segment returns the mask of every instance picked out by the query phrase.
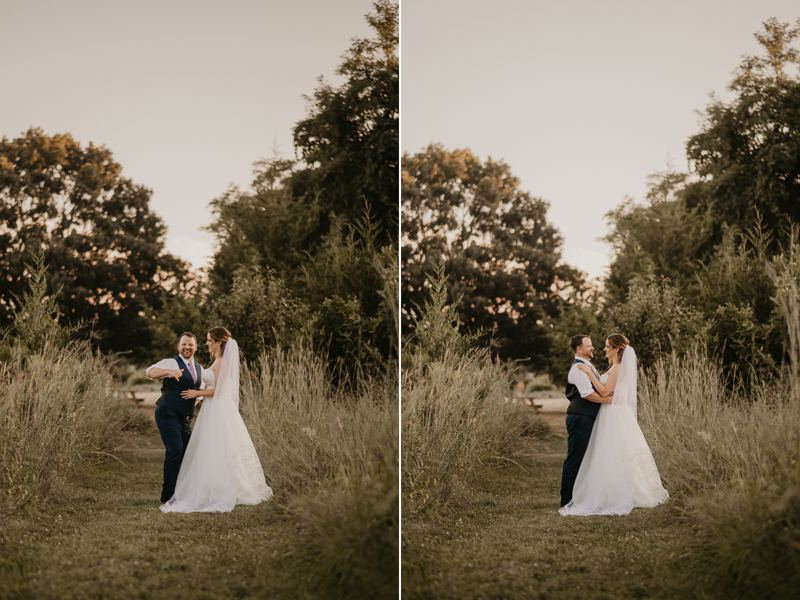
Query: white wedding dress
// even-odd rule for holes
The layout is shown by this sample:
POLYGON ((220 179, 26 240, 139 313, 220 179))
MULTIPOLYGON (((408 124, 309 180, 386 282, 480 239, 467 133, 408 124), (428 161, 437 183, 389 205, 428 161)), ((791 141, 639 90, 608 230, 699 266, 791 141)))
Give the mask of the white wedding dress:
POLYGON ((207 387, 213 387, 215 395, 204 399, 182 462, 173 498, 159 508, 164 512, 229 512, 238 504, 257 504, 271 498, 272 490, 267 486, 259 458, 238 409, 239 401, 239 354, 238 345, 232 337, 227 341, 221 362, 219 378, 214 388, 214 373, 211 369, 203 369, 203 379, 207 387))
MULTIPOLYGON (((668 492, 664 489, 654 460, 637 421, 636 412, 637 384, 637 365, 635 351, 628 345, 623 354, 619 373, 611 404, 601 404, 586 452, 576 477, 572 501, 558 511, 563 515, 589 515, 628 514, 636 507, 654 507, 665 502, 669 496, 668 492)), ((603 375, 600 382, 605 384, 608 375, 603 375)))

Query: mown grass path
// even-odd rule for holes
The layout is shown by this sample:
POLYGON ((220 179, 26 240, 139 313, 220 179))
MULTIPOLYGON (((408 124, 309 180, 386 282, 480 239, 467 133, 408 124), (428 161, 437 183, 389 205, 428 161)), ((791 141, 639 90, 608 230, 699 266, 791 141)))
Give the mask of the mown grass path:
POLYGON ((311 592, 314 582, 303 575, 303 553, 297 551, 297 528, 274 501, 255 506, 238 506, 231 513, 163 514, 158 508, 164 450, 155 427, 137 441, 138 448, 125 456, 125 464, 112 459, 84 470, 64 497, 47 505, 43 510, 0 522, 0 599, 98 598, 199 599, 238 598, 308 598, 320 596, 311 592))
POLYGON ((675 573, 672 561, 693 534, 690 525, 676 515, 676 511, 668 505, 647 510, 637 509, 627 516, 562 517, 557 513, 562 463, 566 454, 566 440, 555 436, 536 445, 536 457, 521 467, 510 465, 483 474, 474 484, 467 496, 435 516, 406 519, 403 524, 402 569, 403 599, 605 599, 667 597, 685 597, 692 594, 690 582, 675 573))

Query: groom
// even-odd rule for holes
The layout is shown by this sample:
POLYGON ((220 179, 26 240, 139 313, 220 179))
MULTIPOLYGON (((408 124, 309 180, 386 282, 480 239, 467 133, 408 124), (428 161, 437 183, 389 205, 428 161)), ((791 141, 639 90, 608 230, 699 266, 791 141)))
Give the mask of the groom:
POLYGON ((172 359, 164 359, 147 368, 146 374, 149 379, 162 379, 161 396, 156 404, 155 420, 166 449, 161 500, 162 504, 167 502, 174 494, 179 471, 191 434, 191 422, 194 412, 195 399, 186 399, 181 397, 182 392, 190 389, 199 390, 202 379, 202 367, 192 359, 198 347, 195 335, 187 332, 180 335, 178 346, 179 356, 172 359))
POLYGON ((588 375, 579 370, 577 366, 582 363, 588 364, 599 380, 598 375, 590 361, 593 356, 593 347, 589 336, 578 334, 571 338, 570 345, 575 355, 575 359, 568 374, 566 390, 566 395, 570 402, 567 412, 566 421, 568 436, 568 454, 563 466, 561 488, 561 506, 565 506, 572 498, 574 485, 579 468, 585 454, 600 405, 601 398, 592 384, 588 375))

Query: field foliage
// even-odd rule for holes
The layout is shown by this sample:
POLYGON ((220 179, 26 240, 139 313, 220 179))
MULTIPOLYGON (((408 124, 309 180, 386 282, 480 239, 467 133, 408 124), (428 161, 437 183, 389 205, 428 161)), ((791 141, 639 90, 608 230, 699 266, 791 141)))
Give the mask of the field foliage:
POLYGON ((475 338, 459 334, 458 317, 454 304, 446 308, 447 294, 443 269, 439 269, 432 285, 429 298, 415 323, 415 336, 404 344, 402 386, 402 478, 404 515, 411 516, 431 506, 440 506, 456 496, 481 468, 495 462, 513 459, 521 435, 547 428, 526 406, 513 402, 507 367, 493 358, 490 349, 469 346, 475 338))
POLYGON ((263 355, 258 363, 245 370, 242 377, 240 408, 276 499, 300 524, 301 545, 306 549, 298 572, 313 572, 320 590, 333 595, 348 593, 358 597, 383 597, 394 595, 397 586, 399 515, 397 379, 389 375, 379 380, 362 381, 354 390, 334 386, 325 359, 301 345, 263 355))

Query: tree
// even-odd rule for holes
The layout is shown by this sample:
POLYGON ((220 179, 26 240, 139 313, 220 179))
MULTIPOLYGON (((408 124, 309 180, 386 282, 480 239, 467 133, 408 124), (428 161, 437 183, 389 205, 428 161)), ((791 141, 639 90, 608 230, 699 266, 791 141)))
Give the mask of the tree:
POLYGON ((686 298, 697 288, 696 275, 714 250, 710 240, 713 223, 709 210, 687 208, 683 193, 689 175, 669 169, 648 176, 647 204, 637 204, 629 197, 620 206, 605 215, 611 231, 604 239, 612 248, 612 259, 604 284, 604 298, 606 305, 611 306, 625 300, 630 284, 636 278, 667 277, 686 298))
POLYGON ((289 347, 296 340, 303 337, 313 325, 313 319, 309 314, 308 308, 293 297, 279 279, 271 277, 269 271, 263 274, 255 269, 242 266, 235 274, 233 287, 230 294, 222 296, 211 302, 208 321, 213 326, 225 326, 237 340, 244 360, 255 361, 265 349, 274 348, 279 343, 289 347))
POLYGON ((296 291, 303 283, 302 266, 308 257, 307 249, 318 245, 319 208, 317 203, 297 202, 284 182, 294 167, 295 161, 283 159, 276 155, 271 159, 258 161, 254 167, 254 178, 251 191, 243 191, 234 187, 210 203, 214 219, 207 229, 216 236, 217 247, 209 274, 210 298, 215 298, 231 292, 235 272, 243 266, 260 270, 268 269, 291 289, 296 291))
POLYGON ((399 6, 387 0, 379 0, 373 4, 375 12, 365 17, 377 35, 372 39, 356 39, 336 72, 348 79, 339 89, 322 83, 310 99, 310 115, 294 127, 295 149, 308 167, 294 172, 288 182, 294 197, 317 201, 321 209, 317 238, 329 229, 334 214, 352 221, 359 220, 365 200, 380 219, 377 241, 381 246, 396 242, 397 236, 397 207, 399 128, 399 87, 398 28, 399 6))
POLYGON ((32 252, 44 251, 44 262, 48 264, 47 285, 51 293, 60 290, 57 297, 62 322, 97 321, 92 330, 103 351, 132 351, 141 357, 147 349, 151 335, 146 316, 148 310, 159 307, 164 288, 186 281, 188 270, 183 262, 164 251, 165 225, 149 208, 150 190, 121 176, 122 167, 114 161, 109 150, 89 144, 85 149, 68 134, 48 136, 39 129, 30 129, 24 136, 10 141, 4 137, 0 143, 0 278, 0 326, 12 325, 17 298, 24 292, 30 274, 25 265, 32 252))
POLYGON ((724 227, 752 223, 759 212, 764 227, 776 233, 785 225, 787 216, 794 222, 800 221, 800 127, 800 78, 788 71, 800 65, 800 53, 790 45, 800 36, 800 18, 794 28, 773 19, 764 22, 764 31, 755 35, 766 55, 745 58, 729 88, 739 96, 729 104, 714 100, 707 108, 702 130, 689 139, 687 153, 699 180, 688 185, 684 195, 688 209, 710 210, 714 220, 713 244, 722 241, 724 227))
POLYGON ((534 366, 543 366, 549 343, 542 321, 556 310, 560 293, 583 285, 582 278, 576 270, 560 262, 561 236, 546 219, 547 202, 518 189, 519 182, 504 162, 488 159, 484 164, 468 150, 447 151, 440 145, 431 145, 421 154, 403 156, 402 189, 402 291, 405 334, 411 333, 417 307, 423 306, 430 286, 426 276, 439 262, 445 262, 449 302, 456 303, 463 332, 496 331, 493 336, 502 358, 531 359, 534 366))
POLYGON ((366 17, 376 34, 373 39, 355 39, 336 73, 347 78, 340 88, 322 84, 310 100, 309 115, 293 129, 298 161, 275 157, 256 163, 251 191, 233 188, 211 203, 215 218, 210 227, 218 242, 209 283, 212 313, 249 316, 251 309, 264 317, 253 317, 264 326, 254 331, 256 338, 267 335, 274 320, 268 308, 241 302, 260 290, 258 279, 244 280, 241 273, 267 273, 283 286, 281 294, 303 308, 306 324, 288 319, 281 320, 277 331, 284 341, 301 332, 310 335, 316 347, 353 376, 381 371, 396 349, 396 300, 387 297, 397 286, 387 281, 396 265, 399 120, 398 6, 385 0, 374 3, 374 12, 366 17))

